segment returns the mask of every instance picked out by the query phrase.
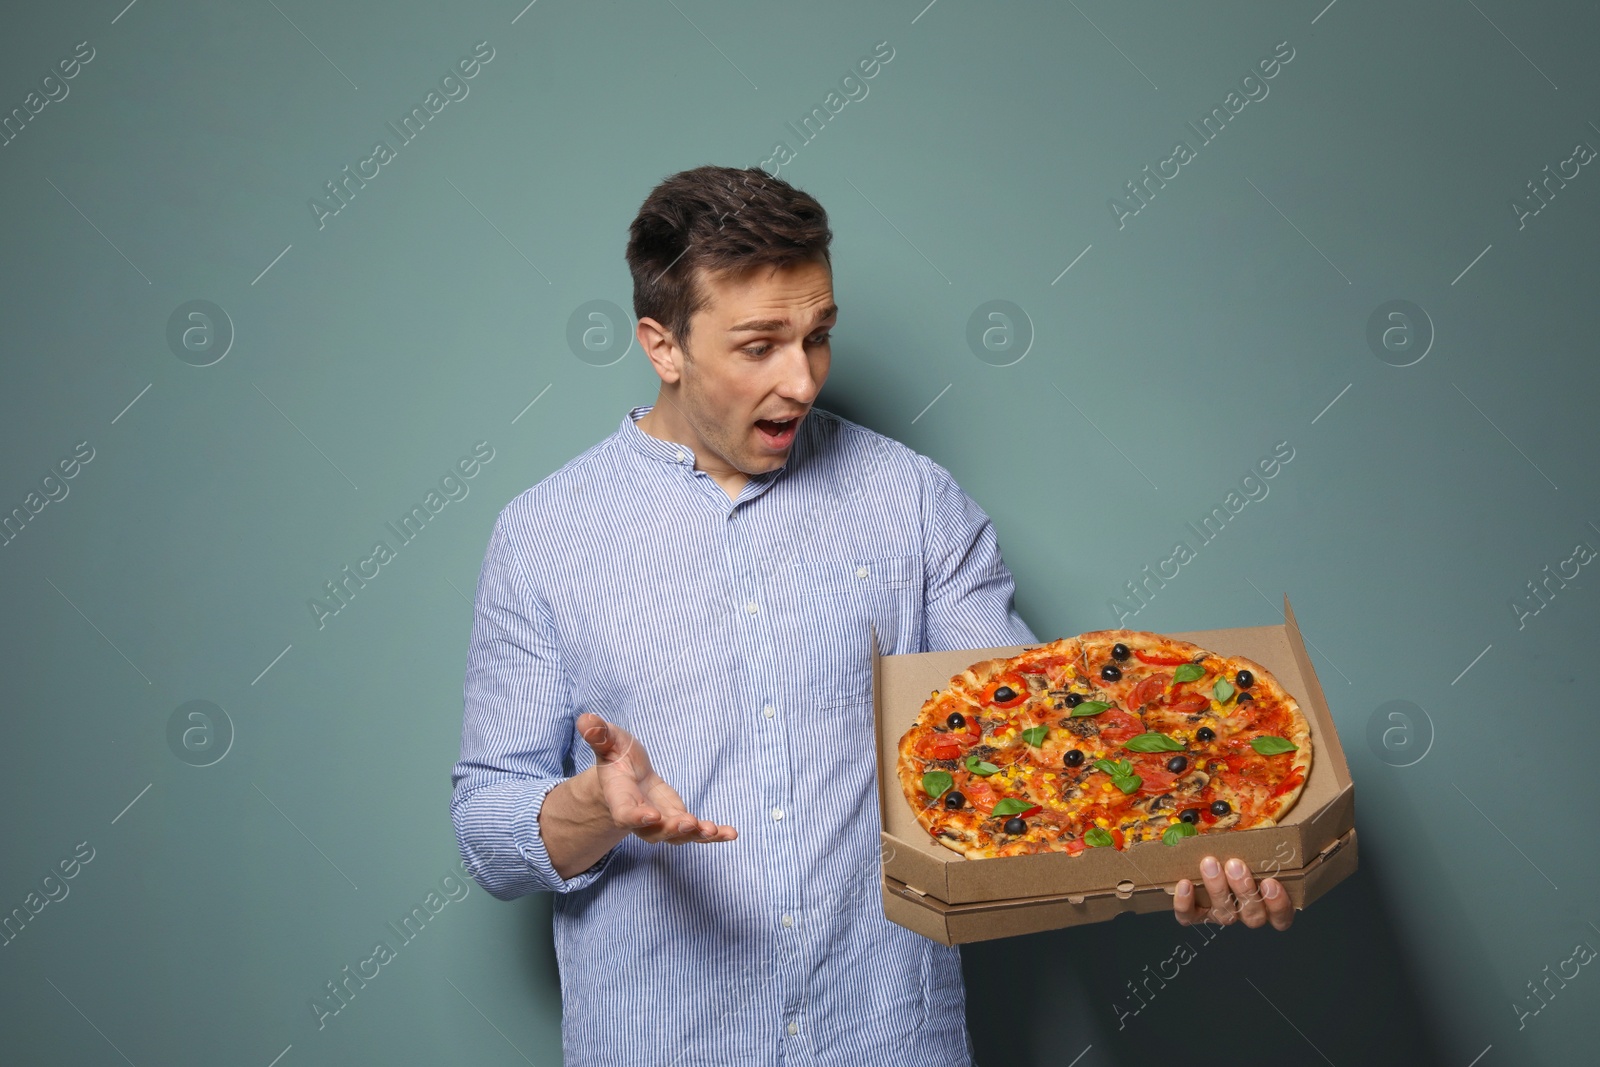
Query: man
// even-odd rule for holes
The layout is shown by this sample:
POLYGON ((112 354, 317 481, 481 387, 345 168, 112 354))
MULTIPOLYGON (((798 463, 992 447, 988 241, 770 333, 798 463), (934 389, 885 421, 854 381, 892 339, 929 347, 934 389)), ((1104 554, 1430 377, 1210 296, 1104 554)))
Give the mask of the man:
MULTIPOLYGON (((954 1064, 969 1062, 959 953, 888 922, 881 909, 869 632, 886 654, 1039 643, 1013 606, 1014 585, 988 517, 939 464, 882 435, 813 406, 830 368, 829 333, 836 321, 827 216, 815 199, 763 171, 705 166, 669 177, 648 196, 629 232, 638 342, 662 381, 655 405, 632 408, 616 431, 510 502, 497 519, 481 573, 466 673, 463 737, 450 808, 462 854, 475 880, 500 900, 551 890, 563 1002, 563 1044, 568 1064, 954 1064)), ((1294 912, 1274 880, 1206 872, 1212 920, 1287 928, 1294 912)), ((1204 921, 1186 879, 1174 900, 1179 922, 1204 921)))

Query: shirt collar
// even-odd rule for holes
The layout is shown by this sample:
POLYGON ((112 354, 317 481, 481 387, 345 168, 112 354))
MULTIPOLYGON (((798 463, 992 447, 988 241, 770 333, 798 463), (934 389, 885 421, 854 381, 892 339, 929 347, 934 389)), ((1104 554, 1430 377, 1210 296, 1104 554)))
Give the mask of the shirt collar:
POLYGON ((638 428, 637 420, 652 409, 654 404, 632 407, 621 421, 619 432, 624 439, 637 450, 649 457, 670 464, 692 466, 694 455, 689 447, 655 437, 638 428))
MULTIPOLYGON (((695 462, 695 454, 689 446, 661 439, 643 431, 637 424, 637 420, 653 408, 652 404, 632 407, 620 422, 619 432, 625 441, 645 456, 670 465, 692 470, 695 462)), ((751 481, 758 483, 773 480, 789 468, 801 453, 802 448, 809 444, 808 432, 816 412, 813 408, 801 425, 800 429, 783 464, 773 470, 749 476, 751 481)))

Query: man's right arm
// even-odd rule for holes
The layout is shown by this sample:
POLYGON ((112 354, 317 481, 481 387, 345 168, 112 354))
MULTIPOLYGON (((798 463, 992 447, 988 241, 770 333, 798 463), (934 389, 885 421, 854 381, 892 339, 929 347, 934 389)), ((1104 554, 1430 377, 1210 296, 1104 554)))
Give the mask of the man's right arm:
POLYGON ((460 759, 451 772, 454 790, 449 808, 466 869, 495 898, 510 900, 538 890, 569 892, 589 885, 602 874, 625 830, 612 835, 575 834, 603 848, 574 851, 570 857, 557 847, 560 870, 552 860, 540 824, 550 822, 563 843, 571 836, 562 830, 592 824, 593 805, 586 802, 583 778, 595 785, 594 767, 569 779, 564 772, 572 742, 571 693, 552 619, 525 578, 508 539, 508 512, 502 512, 494 527, 479 578, 466 669, 460 759), (581 867, 571 865, 580 853, 593 853, 581 867), (554 808, 542 818, 547 802, 554 808))
POLYGON ((496 523, 480 576, 466 672, 461 755, 452 773, 451 815, 466 868, 493 897, 509 900, 537 890, 568 892, 588 886, 600 877, 622 839, 632 833, 651 843, 732 841, 736 831, 688 814, 676 792, 654 772, 643 746, 625 730, 588 713, 575 722, 594 757, 594 764, 570 778, 564 772, 573 742, 572 695, 553 621, 522 572, 507 537, 504 512, 496 523))

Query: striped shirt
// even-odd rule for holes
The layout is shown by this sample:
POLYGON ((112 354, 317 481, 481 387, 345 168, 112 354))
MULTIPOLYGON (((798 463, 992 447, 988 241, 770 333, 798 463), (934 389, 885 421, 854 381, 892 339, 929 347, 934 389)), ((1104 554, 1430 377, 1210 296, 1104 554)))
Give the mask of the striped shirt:
POLYGON ((989 518, 942 466, 896 441, 820 408, 805 417, 782 467, 752 476, 733 500, 696 462, 691 448, 648 435, 634 423, 646 406, 631 408, 617 430, 511 501, 497 516, 480 575, 466 666, 462 741, 450 809, 464 863, 476 881, 499 900, 550 891, 563 1006, 562 1040, 567 1065, 950 1065, 970 1062, 959 953, 889 922, 882 911, 869 626, 886 654, 1038 643, 1013 605, 1014 585, 989 518), (631 732, 695 815, 739 829, 735 842, 655 846, 630 835, 587 870, 565 880, 554 871, 540 837, 538 815, 548 790, 594 762, 573 721, 591 711, 631 732))

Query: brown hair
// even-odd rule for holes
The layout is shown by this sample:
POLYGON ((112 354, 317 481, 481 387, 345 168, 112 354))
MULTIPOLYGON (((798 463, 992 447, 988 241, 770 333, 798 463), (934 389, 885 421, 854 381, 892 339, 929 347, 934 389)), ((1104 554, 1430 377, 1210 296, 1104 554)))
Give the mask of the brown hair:
POLYGON ((691 317, 709 302, 696 282, 702 268, 707 276, 736 275, 761 266, 783 267, 819 257, 831 267, 829 248, 832 236, 825 211, 815 198, 757 167, 736 168, 707 165, 677 173, 663 180, 648 195, 630 227, 626 256, 633 277, 635 318, 651 317, 664 324, 681 346, 687 344, 691 317))

